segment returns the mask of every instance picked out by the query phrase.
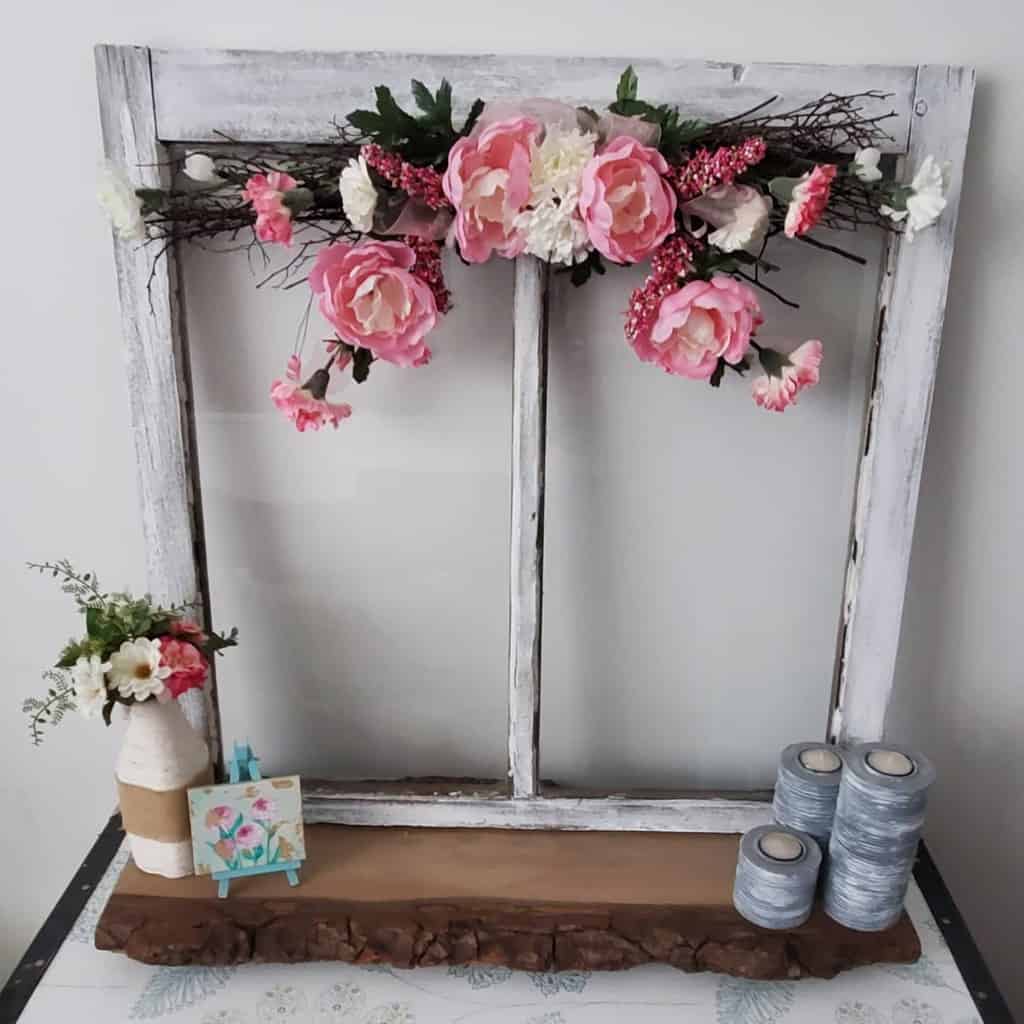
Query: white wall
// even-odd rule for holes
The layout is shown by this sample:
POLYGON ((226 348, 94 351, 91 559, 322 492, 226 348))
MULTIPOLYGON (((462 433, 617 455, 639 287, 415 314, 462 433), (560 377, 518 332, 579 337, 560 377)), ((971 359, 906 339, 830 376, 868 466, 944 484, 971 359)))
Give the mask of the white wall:
POLYGON ((0 649, 8 682, 5 714, 0 714, 0 816, 22 827, 4 829, 0 971, 12 963, 63 886, 113 804, 110 780, 114 736, 72 721, 39 752, 29 749, 17 705, 60 640, 78 627, 61 594, 20 568, 23 559, 66 555, 101 570, 112 585, 142 584, 132 452, 122 427, 127 418, 107 230, 92 200, 99 147, 91 48, 96 41, 181 45, 591 53, 737 59, 972 63, 979 69, 979 87, 946 334, 926 467, 892 730, 930 751, 943 771, 929 830, 931 845, 997 976, 1020 1010, 1024 1010, 1024 989, 1010 937, 1023 908, 1016 846, 1024 842, 1020 803, 1022 692, 1013 643, 1024 562, 1012 532, 1024 504, 1013 447, 1024 423, 1013 370, 1019 331, 1016 255, 1022 217, 1018 184, 1023 164, 1024 71, 1018 62, 1021 17, 1017 4, 989 0, 963 6, 865 2, 812 5, 785 0, 694 5, 637 1, 629 5, 525 0, 495 16, 493 4, 392 2, 385 8, 297 1, 284 8, 267 0, 165 3, 112 1, 24 5, 0 45, 0 88, 5 144, 0 169, 5 234, 0 281, 8 363, 0 386, 5 528, 0 536, 0 649))

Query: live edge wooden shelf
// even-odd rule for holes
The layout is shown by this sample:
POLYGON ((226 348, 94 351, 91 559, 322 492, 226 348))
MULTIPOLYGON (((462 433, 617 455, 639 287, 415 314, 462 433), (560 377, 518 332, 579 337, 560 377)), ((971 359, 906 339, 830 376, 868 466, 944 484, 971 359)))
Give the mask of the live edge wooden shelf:
POLYGON ((299 887, 291 890, 283 877, 270 875, 235 881, 228 898, 219 900, 210 878, 166 879, 141 873, 130 863, 125 869, 97 926, 96 945, 146 963, 221 965, 254 962, 352 961, 409 967, 480 962, 527 970, 615 970, 653 962, 666 963, 686 971, 710 970, 755 979, 830 977, 845 969, 878 962, 909 963, 920 955, 920 942, 907 915, 886 933, 863 934, 836 925, 819 908, 802 928, 776 933, 749 925, 731 907, 731 890, 738 840, 737 835, 374 828, 311 825, 306 830, 308 857, 299 887))

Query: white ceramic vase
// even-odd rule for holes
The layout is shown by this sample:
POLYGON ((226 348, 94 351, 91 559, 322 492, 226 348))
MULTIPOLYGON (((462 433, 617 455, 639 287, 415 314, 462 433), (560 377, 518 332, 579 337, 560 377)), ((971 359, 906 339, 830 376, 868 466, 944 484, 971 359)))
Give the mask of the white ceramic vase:
POLYGON ((116 771, 123 824, 129 839, 133 861, 141 871, 173 878, 183 877, 194 873, 188 814, 187 788, 213 781, 206 742, 189 724, 176 701, 161 702, 150 699, 128 707, 129 722, 116 766, 116 771))

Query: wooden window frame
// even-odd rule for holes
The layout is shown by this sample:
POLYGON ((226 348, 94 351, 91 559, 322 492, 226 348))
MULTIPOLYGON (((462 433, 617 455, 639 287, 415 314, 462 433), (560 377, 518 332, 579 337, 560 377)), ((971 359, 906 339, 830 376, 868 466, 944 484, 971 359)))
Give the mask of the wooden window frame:
MULTIPOLYGON (((643 60, 634 62, 648 100, 678 103, 688 114, 720 119, 778 95, 781 109, 830 93, 883 92, 877 111, 894 110, 886 153, 907 157, 911 167, 930 153, 952 165, 945 215, 911 244, 890 235, 876 314, 874 376, 865 414, 827 736, 840 743, 879 739, 891 695, 924 449, 940 342, 974 87, 974 69, 951 66, 828 66, 643 60)), ((539 756, 548 269, 532 257, 519 257, 515 269, 509 691, 509 782, 491 785, 303 780, 306 821, 370 825, 736 832, 770 819, 770 793, 593 793, 544 788, 539 778, 539 756)), ((450 79, 457 95, 492 99, 544 95, 599 107, 625 62, 613 59, 169 50, 103 45, 95 49, 105 155, 156 188, 165 181, 168 146, 221 142, 220 131, 240 142, 327 143, 332 118, 360 105, 378 82, 450 79)), ((153 250, 114 238, 114 250, 130 389, 130 413, 138 466, 148 587, 158 601, 194 600, 198 594, 209 612, 189 358, 175 250, 152 268, 153 250)), ((186 712, 221 760, 215 684, 210 694, 186 704, 186 712)))

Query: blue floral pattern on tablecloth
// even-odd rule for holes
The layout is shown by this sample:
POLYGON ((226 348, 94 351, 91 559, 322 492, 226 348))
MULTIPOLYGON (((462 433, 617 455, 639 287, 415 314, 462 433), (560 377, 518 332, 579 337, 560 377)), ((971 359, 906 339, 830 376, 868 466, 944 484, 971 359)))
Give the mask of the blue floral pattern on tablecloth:
POLYGON ((663 966, 645 966, 622 972, 519 972, 492 965, 467 965, 407 971, 384 965, 313 964, 224 967, 149 967, 93 949, 93 930, 128 853, 122 851, 92 896, 22 1016, 20 1024, 63 1024, 70 1020, 103 1020, 105 1024, 156 1020, 170 1024, 682 1024, 918 1024, 980 1024, 978 1013, 939 930, 915 885, 910 889, 908 908, 922 940, 923 956, 916 964, 878 966, 844 973, 832 980, 755 982, 712 974, 688 974, 663 966))

